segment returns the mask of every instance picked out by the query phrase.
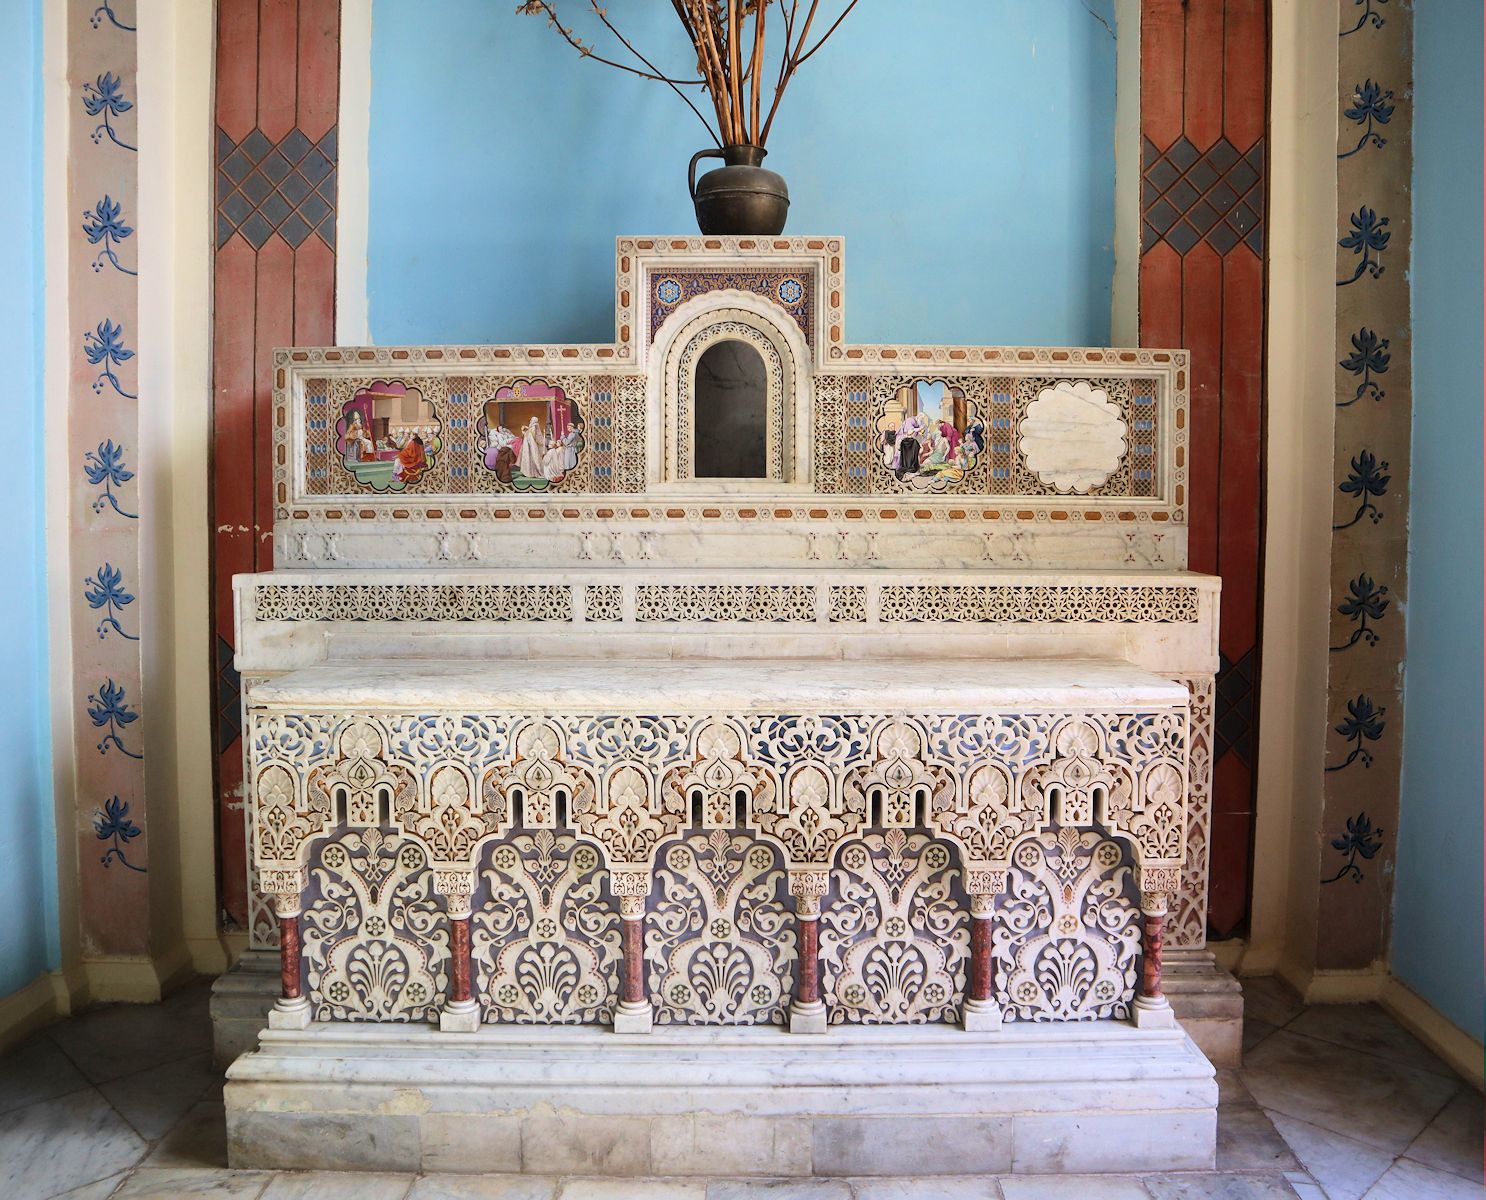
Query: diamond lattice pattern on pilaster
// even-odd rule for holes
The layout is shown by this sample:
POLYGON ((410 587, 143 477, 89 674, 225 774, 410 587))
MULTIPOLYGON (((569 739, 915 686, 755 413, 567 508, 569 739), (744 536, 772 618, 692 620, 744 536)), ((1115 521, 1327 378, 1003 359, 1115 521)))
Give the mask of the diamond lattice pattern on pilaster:
POLYGON ((1184 136, 1162 152, 1148 139, 1143 140, 1142 181, 1142 254, 1163 240, 1183 256, 1203 240, 1224 256, 1242 240, 1257 256, 1263 254, 1264 168, 1264 144, 1261 138, 1244 154, 1222 137, 1203 154, 1184 136))

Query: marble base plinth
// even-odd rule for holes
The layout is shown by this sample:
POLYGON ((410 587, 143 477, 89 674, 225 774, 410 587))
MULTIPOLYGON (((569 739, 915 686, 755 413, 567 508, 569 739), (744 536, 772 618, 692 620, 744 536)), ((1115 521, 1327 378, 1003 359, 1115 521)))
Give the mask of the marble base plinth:
POLYGON ((247 950, 229 970, 215 980, 212 986, 209 1008, 213 1034, 213 1060, 217 1067, 224 1068, 238 1057, 256 1047, 259 1034, 268 1026, 268 1013, 273 1008, 281 989, 280 960, 276 950, 247 950))
POLYGON ((1162 989, 1178 1021, 1216 1068, 1229 1069, 1240 1067, 1243 1032, 1243 998, 1239 982, 1232 974, 1218 966, 1210 950, 1168 950, 1164 952, 1162 989))
MULTIPOLYGON (((1240 983, 1232 974, 1217 965, 1211 951, 1167 949, 1163 958, 1163 989, 1180 1024, 1215 1067, 1228 1070, 1241 1065, 1243 1005, 1240 983)), ((278 953, 272 951, 257 950, 245 952, 239 961, 213 984, 210 1011, 213 1028, 214 1062, 221 1068, 254 1047, 278 995, 280 985, 278 953)))
POLYGON ((991 1035, 948 1026, 851 1028, 805 1038, 777 1028, 658 1028, 647 1036, 621 1036, 602 1028, 487 1027, 469 1034, 403 1025, 314 1024, 304 1031, 265 1030, 258 1050, 231 1065, 225 1088, 229 1159, 234 1168, 561 1174, 827 1177, 881 1175, 1131 1172, 1210 1169, 1214 1161, 1218 1092, 1213 1068, 1181 1029, 1141 1030, 1122 1022, 1009 1026, 991 1035))

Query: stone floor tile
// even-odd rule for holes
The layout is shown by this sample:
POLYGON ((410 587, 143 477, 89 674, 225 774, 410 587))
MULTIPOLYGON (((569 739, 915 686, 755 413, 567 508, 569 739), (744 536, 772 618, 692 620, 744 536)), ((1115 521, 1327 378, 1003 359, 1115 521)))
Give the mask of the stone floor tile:
POLYGON ((229 1197, 235 1200, 255 1200, 263 1191, 270 1178, 268 1172, 200 1169, 159 1169, 141 1168, 130 1175, 111 1200, 170 1200, 177 1197, 192 1196, 229 1197))
POLYGON ((1243 1174, 1198 1172, 1200 1173, 1149 1176, 1144 1182, 1153 1200, 1295 1200, 1296 1192, 1282 1174, 1243 1174))
POLYGON ((1246 1055, 1278 1028, 1266 1021, 1256 1018, 1246 1017, 1244 1021, 1242 1041, 1242 1053, 1246 1055))
POLYGON ((1215 1166, 1218 1171, 1266 1170, 1285 1171, 1297 1168, 1300 1164, 1267 1115, 1259 1107, 1229 1106, 1219 1108, 1217 1127, 1217 1142, 1215 1166))
POLYGON ((1376 1004, 1353 1004, 1349 1005, 1317 1005, 1307 1008, 1286 1027, 1287 1032, 1314 1037, 1351 1050, 1458 1080, 1455 1072, 1376 1004))
POLYGON ((1246 1020, 1257 1019, 1275 1027, 1283 1027, 1303 1011, 1304 1006, 1298 996, 1288 985, 1275 976, 1244 977, 1241 982, 1246 1020))
MULTIPOLYGON (((856 1200, 1000 1200, 995 1177, 975 1178, 943 1177, 911 1179, 855 1179, 850 1182, 856 1200)), ((1075 1193, 1060 1193, 1067 1200, 1071 1200, 1075 1193)), ((1137 1200, 1149 1200, 1143 1190, 1137 1200)), ((1117 1195, 1109 1200, 1122 1200, 1117 1195)), ((1100 1193, 1101 1200, 1105 1200, 1105 1193, 1100 1193)))
POLYGON ((673 1181, 649 1179, 626 1180, 608 1179, 570 1179, 561 1184, 558 1193, 558 1200, 704 1200, 707 1186, 705 1182, 693 1181, 673 1181))
POLYGON ((1251 1106, 1255 1104, 1237 1069, 1220 1069, 1215 1072, 1219 1090, 1219 1107, 1236 1105, 1251 1106))
POLYGON ((403 1200, 415 1181, 416 1176, 362 1172, 285 1172, 271 1172, 272 1177, 260 1200, 403 1200))
POLYGON ((8 1200, 38 1200, 97 1181, 131 1167, 144 1155, 147 1145, 94 1089, 90 1089, 28 1106, 0 1117, 0 1196, 8 1200))
POLYGON ((128 1175, 128 1172, 122 1172, 66 1192, 55 1198, 55 1200, 108 1200, 128 1175))
POLYGON ((98 1089, 141 1136, 152 1141, 163 1137, 201 1100, 220 1075, 212 1065, 210 1053, 203 1053, 189 1058, 167 1063, 99 1084, 98 1089))
POLYGON ((48 1035, 91 1082, 98 1083, 211 1050, 211 1023, 161 1005, 111 1004, 79 1015, 49 1029, 48 1035))
POLYGON ((708 1185, 706 1200, 852 1200, 850 1186, 843 1180, 713 1181, 708 1185))
POLYGON ((1307 1178, 1292 1178, 1287 1173, 1287 1181, 1296 1194, 1298 1200, 1329 1200, 1328 1196, 1320 1186, 1307 1178))
POLYGON ((1486 1194, 1481 1185, 1406 1159, 1399 1159, 1365 1195, 1365 1200, 1480 1200, 1486 1194))
POLYGON ((51 1039, 43 1033, 18 1045, 0 1057, 0 1114, 87 1087, 88 1082, 51 1039))
POLYGON ((999 1181, 1005 1200, 1094 1200, 1149 1200, 1149 1194, 1137 1177, 1108 1175, 1092 1176, 1072 1175, 1060 1176, 1037 1176, 1005 1177, 999 1181))
POLYGON ((1276 1129, 1306 1170, 1325 1190, 1330 1200, 1359 1200, 1390 1166, 1394 1157, 1391 1152, 1373 1147, 1310 1123, 1270 1111, 1269 1116, 1276 1129))
POLYGON ((1281 1030, 1270 1037, 1248 1056, 1240 1076, 1260 1106, 1307 1121, 1396 1154, 1404 1150, 1453 1096, 1458 1084, 1442 1076, 1352 1052, 1331 1043, 1281 1030))
POLYGON ((1404 1152, 1404 1157, 1481 1183, 1483 1179, 1483 1147, 1486 1143, 1486 1124, 1483 1120, 1483 1096, 1471 1089, 1463 1088, 1404 1152))
POLYGON ((552 1177, 525 1175, 488 1175, 478 1176, 446 1174, 424 1175, 417 1179, 408 1195, 407 1200, 554 1200, 559 1180, 552 1177))
POLYGON ((225 1109, 221 1101, 201 1101, 191 1108, 176 1126, 169 1131, 149 1155, 143 1165, 154 1168, 208 1168, 225 1169, 227 1165, 225 1109))

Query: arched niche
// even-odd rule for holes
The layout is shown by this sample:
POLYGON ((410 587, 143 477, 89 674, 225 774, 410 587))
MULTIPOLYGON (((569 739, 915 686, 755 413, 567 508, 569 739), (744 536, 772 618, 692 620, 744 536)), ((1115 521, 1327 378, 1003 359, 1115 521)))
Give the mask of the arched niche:
POLYGON ((798 330, 776 318, 757 297, 728 292, 702 296, 675 311, 658 332, 648 368, 648 477, 650 486, 673 486, 692 491, 772 491, 808 488, 810 481, 810 416, 811 370, 809 350, 798 330))
POLYGON ((696 361, 694 392, 694 414, 695 418, 693 478, 768 479, 768 367, 758 349, 742 339, 729 338, 712 343, 696 361))

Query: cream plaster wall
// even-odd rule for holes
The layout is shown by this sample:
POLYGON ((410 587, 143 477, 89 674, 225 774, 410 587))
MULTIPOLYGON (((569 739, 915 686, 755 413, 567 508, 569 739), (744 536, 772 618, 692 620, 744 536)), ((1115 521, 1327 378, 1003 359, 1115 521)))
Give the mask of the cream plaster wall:
POLYGON ((1303 990, 1310 986, 1314 960, 1318 890, 1316 870, 1325 750, 1334 367, 1331 358, 1335 305, 1334 265, 1336 96, 1335 7, 1310 0, 1274 0, 1272 62, 1266 520, 1263 641, 1264 665, 1260 688, 1258 795, 1251 936, 1241 968, 1247 973, 1280 972, 1303 990))
POLYGON ((175 873, 154 894, 155 968, 163 980, 187 962, 197 973, 218 974, 227 964, 218 919, 211 740, 210 573, 209 507, 212 194, 214 5, 196 0, 139 0, 140 165, 140 394, 155 399, 140 409, 142 503, 159 515, 147 525, 145 560, 153 575, 141 598, 156 600, 146 611, 147 691, 151 704, 146 757, 152 832, 157 839, 173 838, 180 850, 175 873))
POLYGON ((44 371, 45 411, 45 474, 51 728, 55 825, 57 837, 61 967, 54 980, 57 1011, 63 1013, 86 998, 86 980, 80 961, 78 864, 74 829, 76 785, 72 691, 70 523, 68 510, 72 466, 69 460, 68 234, 71 216, 68 205, 68 13, 65 4, 44 5, 43 92, 44 257, 46 274, 44 371))
POLYGON ((340 19, 341 72, 337 123, 338 167, 336 230, 336 340, 339 345, 365 345, 371 342, 367 291, 370 181, 369 154, 372 77, 372 0, 342 0, 340 19))

